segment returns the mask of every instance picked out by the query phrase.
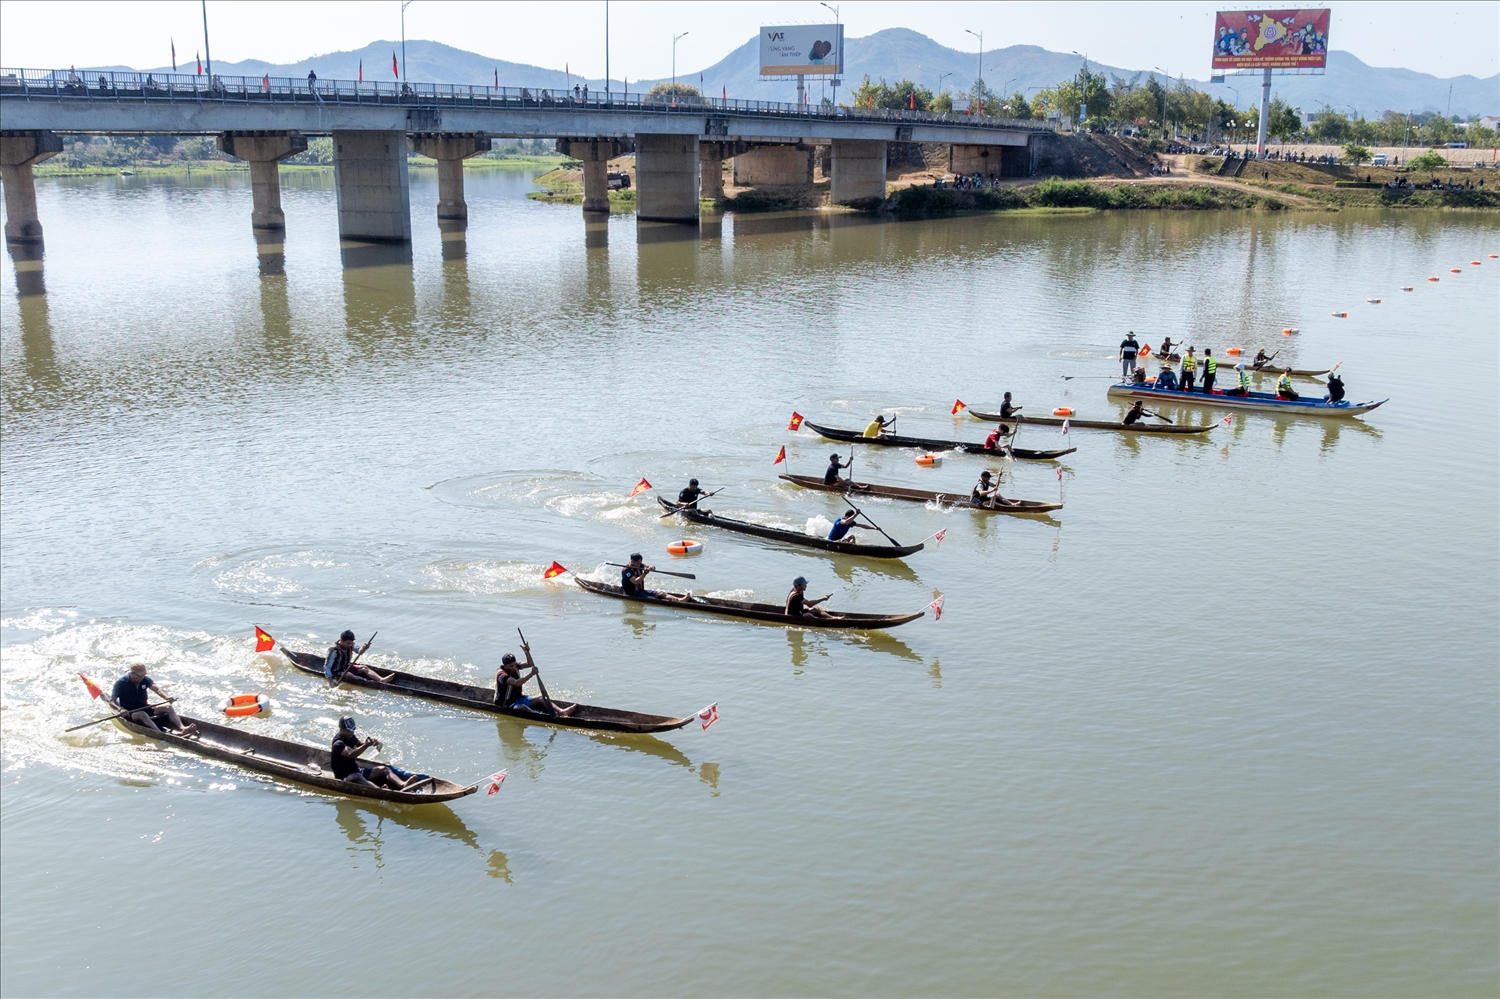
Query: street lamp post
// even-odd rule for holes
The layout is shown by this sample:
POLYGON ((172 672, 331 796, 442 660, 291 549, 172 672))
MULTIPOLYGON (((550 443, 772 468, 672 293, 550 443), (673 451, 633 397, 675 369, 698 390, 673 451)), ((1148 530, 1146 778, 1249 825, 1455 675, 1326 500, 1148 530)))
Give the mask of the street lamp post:
POLYGON ((677 42, 683 37, 685 37, 691 32, 685 32, 680 35, 674 35, 672 43, 672 104, 676 104, 677 91, 676 87, 677 83, 675 64, 675 54, 677 42))
POLYGON ((209 49, 209 41, 208 24, 206 10, 206 0, 202 0, 202 12, 204 27, 205 42, 204 47, 206 65, 210 84, 212 83, 212 68, 211 55, 209 49))
POLYGON ((839 78, 837 74, 842 72, 843 66, 842 37, 839 29, 840 21, 840 7, 819 1, 821 5, 835 13, 835 43, 837 50, 835 64, 836 72, 832 87, 833 94, 832 98, 836 114, 837 100, 836 94, 839 78))
POLYGON ((401 4, 401 73, 402 82, 405 83, 407 79, 406 72, 406 65, 407 59, 405 47, 404 15, 406 8, 415 0, 405 0, 401 4))
POLYGON ((982 84, 982 68, 983 46, 983 36, 982 32, 977 32, 967 29, 963 29, 968 33, 976 37, 979 41, 978 64, 978 70, 977 81, 982 84))
POLYGON ((942 92, 942 85, 943 81, 947 76, 956 75, 952 71, 946 73, 940 74, 937 84, 937 88, 935 92, 935 95, 942 92))

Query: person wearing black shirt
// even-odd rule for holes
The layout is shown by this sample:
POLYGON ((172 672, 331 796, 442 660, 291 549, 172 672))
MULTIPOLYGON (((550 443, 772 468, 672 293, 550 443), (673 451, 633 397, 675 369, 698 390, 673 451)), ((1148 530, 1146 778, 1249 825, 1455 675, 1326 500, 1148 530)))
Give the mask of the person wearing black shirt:
POLYGON ((687 487, 679 492, 678 501, 679 505, 695 507, 700 497, 707 495, 699 486, 699 481, 694 477, 687 487))
POLYGON ((373 737, 360 741, 355 733, 355 720, 351 717, 340 718, 340 728, 331 745, 331 768, 335 778, 357 784, 400 790, 406 788, 406 780, 391 771, 389 766, 381 764, 363 767, 359 765, 358 755, 370 747, 380 748, 381 742, 373 737))
POLYGON ((1344 399, 1345 395, 1345 387, 1340 377, 1335 374, 1328 375, 1328 390, 1327 401, 1331 403, 1337 403, 1344 399))
POLYGON ((199 730, 196 724, 186 725, 172 706, 173 698, 168 696, 163 688, 155 683, 147 673, 147 667, 143 662, 131 663, 128 673, 117 680, 111 692, 110 703, 123 711, 127 720, 160 732, 164 730, 156 723, 158 719, 166 722, 176 734, 187 737, 197 735, 199 730), (166 703, 148 704, 148 693, 153 689, 166 703))
POLYGON ((644 596, 648 598, 682 602, 686 602, 691 599, 690 594, 654 590, 645 588, 644 583, 646 578, 656 567, 644 564, 641 553, 633 553, 630 557, 629 563, 621 570, 621 589, 624 595, 630 597, 644 596))
POLYGON ((1000 410, 1000 416, 1009 418, 1012 417, 1024 407, 1013 405, 1012 400, 1012 392, 1005 392, 1000 410))
POLYGON ((1122 363, 1122 378, 1126 381, 1130 380, 1136 364, 1136 359, 1139 352, 1139 344, 1131 330, 1119 347, 1119 356, 1122 363))
POLYGON ((346 674, 353 674, 369 680, 388 683, 395 675, 382 675, 369 667, 352 660, 369 648, 369 642, 357 654, 354 650, 355 636, 353 630, 345 630, 338 641, 330 647, 325 659, 325 676, 330 686, 336 686, 341 683, 346 674))
POLYGON ((562 717, 570 716, 577 710, 577 704, 559 704, 551 700, 546 694, 542 694, 535 700, 523 692, 527 681, 538 676, 538 669, 533 660, 527 643, 523 639, 521 647, 526 658, 524 671, 513 653, 503 654, 501 667, 496 674, 496 702, 502 709, 510 711, 524 710, 535 713, 545 712, 562 717))
POLYGON ((792 589, 786 599, 784 610, 787 616, 795 618, 804 616, 820 618, 839 618, 843 616, 828 611, 818 606, 831 598, 831 594, 818 598, 808 599, 805 594, 808 583, 804 577, 799 576, 794 580, 792 589))
POLYGON ((835 453, 830 455, 830 462, 823 479, 825 485, 837 485, 841 480, 839 472, 844 469, 852 467, 852 454, 849 462, 842 462, 839 454, 835 453))

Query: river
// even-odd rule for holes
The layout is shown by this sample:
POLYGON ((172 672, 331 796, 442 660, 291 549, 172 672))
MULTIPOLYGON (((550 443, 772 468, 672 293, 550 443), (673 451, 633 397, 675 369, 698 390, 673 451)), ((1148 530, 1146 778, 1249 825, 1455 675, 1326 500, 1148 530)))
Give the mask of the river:
MULTIPOLYGON (((1500 407, 1496 406, 1500 225, 1493 215, 1419 212, 1005 214, 902 223, 816 213, 728 217, 694 237, 622 216, 586 230, 577 208, 528 202, 529 171, 471 171, 467 241, 437 232, 433 175, 413 172, 411 254, 340 246, 328 175, 287 173, 285 254, 257 260, 243 178, 45 180, 38 183, 45 260, 4 263, 0 546, 3 691, 2 991, 18 995, 808 995, 1493 995, 1499 983, 1500 407), (1124 330, 1215 348, 1265 346, 1300 368, 1341 363, 1351 398, 1391 401, 1359 421, 1239 417, 1200 440, 1073 432, 1061 466, 957 456, 926 470, 902 449, 856 449, 858 478, 964 493, 983 467, 1000 469, 1006 495, 1066 501, 1054 518, 1022 519, 871 501, 865 510, 901 542, 948 531, 903 564, 821 556, 699 527, 698 591, 780 600, 799 573, 838 610, 917 611, 942 594, 945 612, 882 634, 786 630, 604 600, 540 575, 552 559, 586 574, 637 550, 664 567, 683 527, 661 521, 640 477, 671 493, 697 475, 720 513, 802 528, 838 515, 838 501, 778 481, 781 469, 817 474, 834 449, 788 417, 854 427, 887 410, 906 434, 979 440, 989 425, 949 414, 955 400, 993 410, 1007 389, 1032 413, 1070 405, 1082 418, 1118 417, 1105 392, 1124 330), (99 715, 75 674, 112 682, 135 658, 205 718, 232 692, 266 692, 275 708, 243 727, 323 745, 346 713, 403 765, 467 782, 508 769, 501 793, 417 808, 338 800, 99 727, 62 731, 99 715), (322 650, 345 627, 377 636, 370 662, 484 684, 523 628, 555 697, 679 715, 716 701, 722 721, 650 739, 556 730, 346 687, 334 692, 253 649, 252 623, 299 649, 322 650)), ((1025 428, 1020 446, 1059 447, 1055 428, 1025 428)), ((1224 414, 1172 409, 1170 418, 1207 423, 1224 414)))

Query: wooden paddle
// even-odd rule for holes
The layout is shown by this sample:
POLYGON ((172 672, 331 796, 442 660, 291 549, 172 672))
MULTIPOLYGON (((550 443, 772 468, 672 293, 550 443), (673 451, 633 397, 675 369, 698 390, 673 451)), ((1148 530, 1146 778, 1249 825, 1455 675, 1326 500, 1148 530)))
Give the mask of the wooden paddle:
POLYGON ((349 667, 338 676, 335 681, 334 689, 340 689, 345 676, 350 672, 359 659, 369 648, 378 634, 378 629, 365 644, 359 650, 350 661, 349 667))
MULTIPOLYGON (((539 670, 535 672, 535 677, 544 700, 554 715, 559 714, 555 704, 551 698, 542 679, 539 670)), ((529 649, 529 645, 524 638, 524 635, 518 626, 518 634, 520 637, 523 649, 530 659, 529 649)))
POLYGON ((696 500, 689 504, 683 504, 679 503, 675 508, 660 516, 659 519, 666 519, 685 509, 697 509, 696 503, 703 498, 707 498, 715 495, 725 487, 703 494, 696 500))
MULTIPOLYGON (((696 579, 696 575, 691 573, 686 573, 656 569, 651 570, 659 574, 688 579, 696 579)), ((628 567, 627 564, 608 562, 603 564, 619 567, 628 567)))
MULTIPOLYGON (((129 711, 117 710, 114 714, 102 717, 86 723, 68 728, 64 732, 70 732, 119 718, 124 717, 128 720, 129 711)), ((172 699, 154 704, 148 703, 145 708, 133 710, 146 710, 172 703, 172 699)))
POLYGON ((895 540, 858 507, 850 501, 849 506, 856 511, 858 515, 863 517, 876 529, 890 541, 893 546, 902 547, 900 543, 895 540))
POLYGON ((1143 415, 1153 417, 1164 421, 1169 424, 1173 424, 1174 421, 1158 413, 1143 410, 1143 415))

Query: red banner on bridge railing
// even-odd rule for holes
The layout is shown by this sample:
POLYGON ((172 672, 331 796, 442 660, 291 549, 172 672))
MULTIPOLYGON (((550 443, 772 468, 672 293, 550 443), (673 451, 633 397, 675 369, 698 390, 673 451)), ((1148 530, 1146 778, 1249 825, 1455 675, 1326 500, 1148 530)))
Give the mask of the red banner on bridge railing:
POLYGON ((1281 68, 1322 68, 1326 67, 1330 13, 1329 9, 1297 9, 1291 10, 1239 11, 1217 12, 1212 65, 1214 70, 1281 68))

